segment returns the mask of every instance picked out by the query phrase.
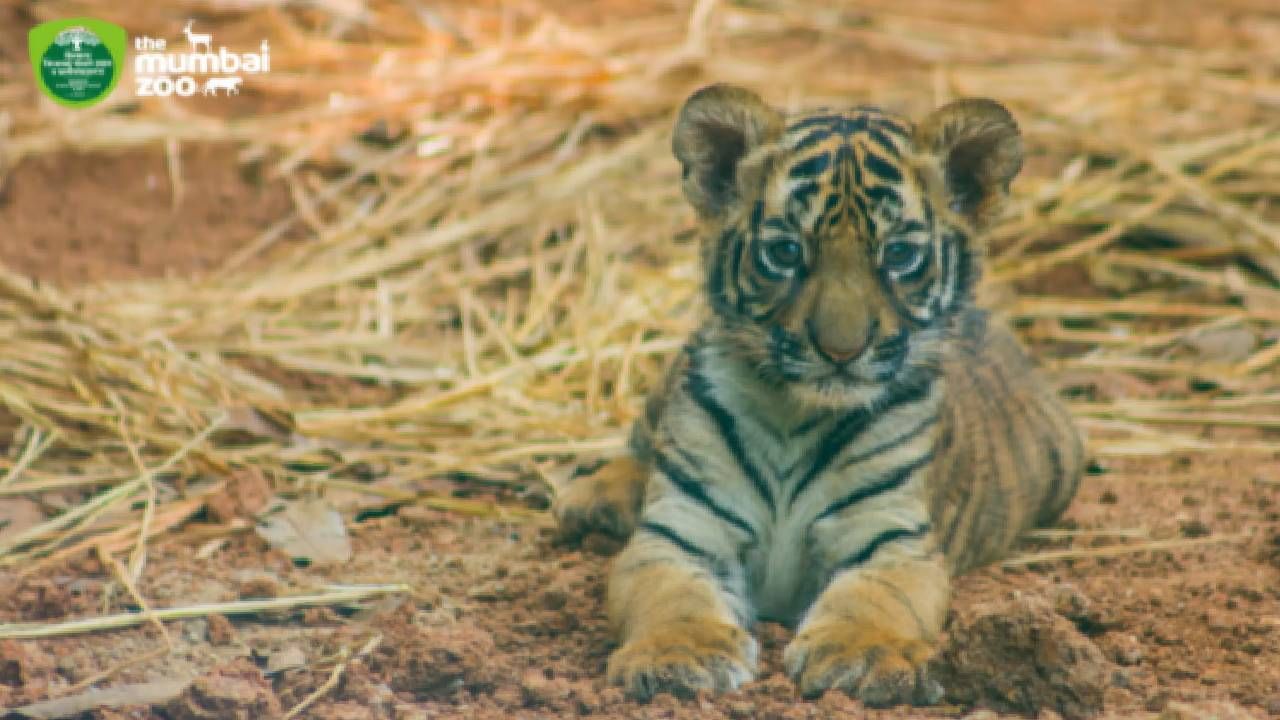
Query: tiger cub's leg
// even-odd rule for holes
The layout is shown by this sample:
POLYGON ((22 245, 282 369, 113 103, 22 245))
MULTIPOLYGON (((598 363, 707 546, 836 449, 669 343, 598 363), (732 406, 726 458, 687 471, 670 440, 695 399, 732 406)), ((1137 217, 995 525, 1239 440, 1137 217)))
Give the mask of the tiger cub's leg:
POLYGON ((573 479, 558 495, 553 506, 553 513, 557 521, 559 537, 564 540, 576 540, 591 532, 601 532, 623 540, 633 533, 643 497, 648 471, 630 455, 611 460, 591 474, 573 479))
MULTIPOLYGON (((926 663, 934 652, 945 614, 950 592, 950 574, 940 553, 903 552, 891 546, 880 549, 869 563, 838 572, 811 607, 784 654, 784 665, 805 696, 816 696, 829 689, 840 689, 875 707, 904 703, 931 704, 940 701, 943 689, 927 676, 926 663)), ((922 543, 931 548, 933 540, 925 536, 922 543)))
POLYGON ((645 531, 643 524, 618 559, 609 584, 608 599, 610 621, 623 643, 608 661, 609 682, 623 686, 629 696, 645 701, 660 691, 687 697, 702 689, 721 691, 734 689, 753 678, 757 653, 756 641, 740 624, 723 589, 709 571, 666 538, 645 531))
POLYGON ((660 472, 649 487, 644 516, 623 552, 617 558, 609 581, 607 605, 611 625, 622 646, 611 656, 607 673, 611 683, 623 686, 629 696, 644 700, 661 691, 688 697, 700 689, 720 691, 734 689, 753 677, 758 649, 755 640, 745 628, 753 615, 746 598, 745 572, 737 558, 753 532, 735 515, 733 524, 710 509, 715 507, 705 496, 696 500, 665 486, 660 472))

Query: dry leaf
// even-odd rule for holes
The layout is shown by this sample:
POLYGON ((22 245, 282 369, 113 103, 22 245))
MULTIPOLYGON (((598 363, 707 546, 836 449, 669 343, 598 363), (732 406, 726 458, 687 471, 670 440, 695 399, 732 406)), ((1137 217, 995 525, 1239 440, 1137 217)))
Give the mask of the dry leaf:
POLYGON ((273 506, 273 510, 260 518, 254 530, 273 547, 286 553, 295 560, 307 560, 313 565, 341 564, 348 561, 353 553, 342 516, 326 501, 317 497, 292 501, 282 501, 273 506))

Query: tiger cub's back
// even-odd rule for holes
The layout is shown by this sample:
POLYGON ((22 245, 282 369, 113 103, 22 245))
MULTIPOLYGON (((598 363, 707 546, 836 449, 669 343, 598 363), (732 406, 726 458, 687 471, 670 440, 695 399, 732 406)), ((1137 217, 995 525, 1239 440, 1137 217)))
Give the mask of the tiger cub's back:
POLYGON ((941 546, 956 574, 1001 558, 1024 530, 1052 522, 1064 511, 1076 491, 1085 463, 1083 443, 1067 410, 1033 367, 1012 333, 997 323, 988 323, 984 312, 972 310, 965 319, 952 350, 942 362, 946 386, 937 447, 937 460, 930 478, 930 509, 941 546))

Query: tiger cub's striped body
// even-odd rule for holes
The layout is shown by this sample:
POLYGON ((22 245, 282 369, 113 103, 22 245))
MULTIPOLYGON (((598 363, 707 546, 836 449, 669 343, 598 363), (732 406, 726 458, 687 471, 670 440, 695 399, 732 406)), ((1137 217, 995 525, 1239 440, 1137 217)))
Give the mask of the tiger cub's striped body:
POLYGON ((685 170, 684 190, 704 224, 703 259, 712 314, 675 363, 633 432, 633 454, 570 486, 556 507, 565 534, 600 528, 633 535, 614 565, 608 610, 622 643, 610 661, 610 676, 634 695, 736 687, 754 673, 756 645, 747 630, 756 618, 778 619, 798 627, 783 661, 806 695, 840 687, 870 703, 935 702, 941 693, 924 671, 945 614, 950 576, 999 557, 1023 529, 1054 519, 1072 498, 1082 467, 1082 449, 1067 414, 1037 379, 1014 338, 970 305, 980 252, 974 233, 993 215, 1022 159, 1017 130, 1007 112, 991 101, 963 101, 937 111, 918 127, 873 108, 809 115, 789 122, 747 90, 715 85, 694 95, 682 111, 673 147, 685 170))

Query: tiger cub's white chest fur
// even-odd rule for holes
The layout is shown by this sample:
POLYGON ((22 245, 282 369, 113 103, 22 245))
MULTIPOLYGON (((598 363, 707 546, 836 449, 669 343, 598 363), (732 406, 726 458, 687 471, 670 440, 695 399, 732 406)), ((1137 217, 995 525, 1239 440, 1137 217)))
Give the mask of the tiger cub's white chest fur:
POLYGON ((823 513, 843 497, 883 476, 885 472, 926 456, 932 446, 932 433, 923 431, 936 413, 942 388, 933 386, 918 402, 907 403, 869 414, 852 437, 842 445, 835 442, 848 413, 804 407, 732 359, 723 356, 705 369, 716 399, 732 414, 744 453, 767 485, 771 504, 744 481, 735 484, 734 502, 757 522, 758 540, 743 557, 750 599, 759 617, 787 622, 795 621, 827 581, 827 568, 840 558, 816 556, 815 547, 855 547, 890 526, 906 526, 927 521, 918 485, 902 488, 906 494, 894 492, 841 512, 839 517, 823 517, 823 513), (818 535, 845 537, 845 542, 814 542, 818 535), (832 455, 825 463, 819 458, 832 455))

